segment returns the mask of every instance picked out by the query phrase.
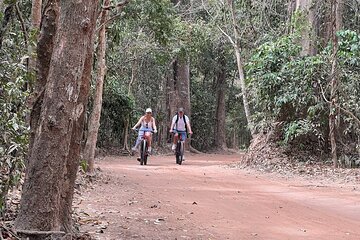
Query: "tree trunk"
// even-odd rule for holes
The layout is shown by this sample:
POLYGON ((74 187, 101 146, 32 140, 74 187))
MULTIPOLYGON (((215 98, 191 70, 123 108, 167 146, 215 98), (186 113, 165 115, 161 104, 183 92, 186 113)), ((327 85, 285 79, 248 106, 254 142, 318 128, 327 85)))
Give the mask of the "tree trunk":
MULTIPOLYGON (((132 95, 132 87, 136 79, 136 75, 138 63, 136 51, 134 54, 134 59, 132 63, 132 66, 131 79, 128 86, 128 96, 132 95)), ((130 116, 130 114, 129 113, 126 117, 124 129, 124 140, 123 149, 125 150, 129 150, 128 142, 129 134, 130 116)))
POLYGON ((304 20, 304 23, 301 30, 301 37, 300 41, 302 48, 302 50, 300 54, 303 56, 314 55, 316 54, 316 25, 317 27, 316 20, 315 11, 316 9, 317 1, 315 2, 312 0, 296 0, 296 7, 295 5, 296 12, 300 12, 301 13, 304 20))
POLYGON ((332 3, 332 15, 331 13, 332 19, 332 31, 333 53, 332 59, 331 78, 331 84, 330 102, 329 125, 330 133, 331 151, 332 159, 334 167, 338 167, 337 151, 336 140, 336 121, 337 107, 336 109, 337 104, 338 96, 337 98, 338 90, 339 80, 337 60, 338 40, 336 34, 342 27, 342 18, 343 0, 333 0, 332 3))
POLYGON ((186 114, 190 119, 191 115, 190 92, 190 71, 189 62, 186 60, 178 60, 177 63, 177 77, 176 86, 177 94, 178 98, 177 107, 182 107, 186 110, 186 114))
MULTIPOLYGON (((96 85, 96 90, 94 102, 89 124, 88 131, 88 135, 85 147, 84 153, 84 157, 87 161, 88 165, 87 172, 94 172, 95 155, 96 145, 98 133, 100 125, 100 121, 102 105, 102 100, 104 79, 106 72, 106 59, 105 61, 106 53, 106 25, 105 23, 107 19, 107 10, 102 10, 100 22, 100 26, 102 26, 99 32, 99 36, 98 63, 98 71, 96 85)), ((108 6, 110 4, 110 0, 104 0, 104 6, 108 6)))
MULTIPOLYGON (((64 182, 62 198, 62 216, 63 228, 65 232, 70 232, 72 225, 72 220, 71 216, 72 212, 72 206, 75 183, 77 173, 80 159, 80 155, 82 147, 83 131, 86 121, 85 122, 86 109, 81 114, 77 121, 74 122, 74 128, 72 132, 71 145, 69 159, 66 164, 67 173, 66 173, 64 182)), ((87 47, 87 55, 85 61, 80 90, 79 98, 78 102, 84 102, 83 106, 87 107, 90 88, 91 71, 93 64, 94 42, 94 38, 92 34, 88 39, 90 43, 87 47)))
POLYGON ((28 156, 31 157, 32 145, 37 131, 38 123, 40 118, 42 102, 43 101, 44 91, 46 84, 50 66, 50 63, 52 55, 57 27, 58 23, 59 11, 59 0, 51 0, 44 11, 44 17, 41 26, 41 30, 37 46, 37 54, 38 58, 37 65, 38 70, 37 75, 37 79, 34 90, 29 101, 31 106, 30 123, 31 134, 30 135, 30 141, 29 152, 28 156))
POLYGON ((287 10, 287 12, 286 31, 287 34, 291 33, 293 29, 292 28, 292 21, 293 17, 292 19, 294 13, 296 9, 296 0, 289 0, 287 10))
POLYGON ((60 4, 59 22, 55 37, 55 42, 53 51, 37 129, 33 141, 29 163, 27 167, 25 180, 22 195, 19 214, 15 223, 16 230, 21 233, 34 231, 40 236, 35 239, 45 239, 46 234, 41 234, 42 231, 54 231, 69 230, 64 219, 70 219, 69 212, 65 207, 65 201, 70 205, 66 208, 71 209, 71 202, 76 172, 80 157, 78 150, 79 146, 73 146, 81 136, 83 129, 81 125, 86 107, 86 87, 89 81, 90 70, 86 69, 89 65, 89 48, 91 48, 95 25, 97 9, 97 1, 93 0, 73 2, 62 0, 60 4))
POLYGON ((246 87, 244 71, 243 67, 243 63, 241 55, 241 48, 239 43, 240 35, 237 28, 236 19, 234 8, 234 0, 231 0, 229 5, 230 7, 232 21, 232 25, 235 38, 236 39, 232 41, 235 52, 237 63, 238 70, 239 74, 239 81, 236 81, 236 86, 240 86, 242 93, 243 107, 244 105, 245 115, 247 120, 248 126, 251 132, 251 134, 253 134, 253 130, 251 116, 250 109, 247 97, 247 87, 246 87))
POLYGON ((216 99, 217 101, 215 117, 215 130, 214 137, 215 135, 215 140, 214 144, 216 148, 222 149, 222 150, 227 148, 226 145, 226 130, 225 126, 226 110, 225 106, 226 82, 226 61, 222 47, 219 48, 221 48, 219 52, 218 63, 219 68, 220 68, 218 73, 216 87, 216 99))

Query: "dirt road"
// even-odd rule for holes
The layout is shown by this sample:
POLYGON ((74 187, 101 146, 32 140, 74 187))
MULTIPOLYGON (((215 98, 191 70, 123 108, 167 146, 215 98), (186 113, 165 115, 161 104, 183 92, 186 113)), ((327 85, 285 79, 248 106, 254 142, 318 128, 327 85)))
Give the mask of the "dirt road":
POLYGON ((295 239, 334 240, 360 240, 360 191, 349 188, 342 188, 317 181, 311 182, 295 178, 287 179, 251 171, 227 168, 226 164, 240 160, 238 155, 192 155, 180 166, 176 165, 173 156, 152 156, 147 166, 140 166, 134 158, 124 158, 108 157, 98 163, 106 178, 89 191, 85 192, 79 205, 79 212, 86 212, 89 216, 83 215, 83 221, 89 223, 82 226, 83 231, 96 232, 97 239, 213 239, 270 240, 295 239))

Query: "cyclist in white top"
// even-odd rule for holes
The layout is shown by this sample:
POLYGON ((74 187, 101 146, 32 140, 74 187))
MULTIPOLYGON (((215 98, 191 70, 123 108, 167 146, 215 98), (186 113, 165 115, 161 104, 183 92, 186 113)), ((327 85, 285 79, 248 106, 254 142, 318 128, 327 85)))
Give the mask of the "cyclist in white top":
POLYGON ((131 150, 136 151, 138 146, 141 141, 141 140, 144 135, 148 142, 148 152, 151 153, 152 133, 152 132, 156 133, 157 131, 156 123, 154 117, 152 117, 152 110, 151 108, 147 108, 145 112, 146 114, 139 119, 139 120, 132 129, 135 130, 139 126, 141 126, 139 130, 138 138, 137 138, 135 146, 131 150))
POLYGON ((187 136, 187 131, 189 134, 193 134, 191 127, 189 117, 184 114, 184 110, 183 108, 179 108, 178 111, 178 113, 173 117, 171 126, 170 128, 170 132, 173 133, 174 133, 174 137, 173 141, 172 150, 175 150, 176 148, 176 144, 180 133, 182 135, 182 139, 185 140, 187 136))

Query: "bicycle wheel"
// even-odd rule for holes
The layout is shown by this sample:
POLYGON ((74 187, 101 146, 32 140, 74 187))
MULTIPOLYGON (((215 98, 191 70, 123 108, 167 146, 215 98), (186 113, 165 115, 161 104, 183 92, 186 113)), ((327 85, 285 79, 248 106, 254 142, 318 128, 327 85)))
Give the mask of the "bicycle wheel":
POLYGON ((180 141, 179 151, 178 164, 181 165, 183 160, 184 150, 184 142, 182 141, 180 141))
POLYGON ((147 156, 147 144, 146 140, 142 140, 141 143, 140 154, 141 156, 140 165, 144 165, 144 162, 146 165, 145 161, 147 160, 145 160, 147 156))
POLYGON ((181 145, 180 147, 180 141, 178 141, 176 147, 175 154, 176 160, 176 164, 179 164, 180 149, 181 145))

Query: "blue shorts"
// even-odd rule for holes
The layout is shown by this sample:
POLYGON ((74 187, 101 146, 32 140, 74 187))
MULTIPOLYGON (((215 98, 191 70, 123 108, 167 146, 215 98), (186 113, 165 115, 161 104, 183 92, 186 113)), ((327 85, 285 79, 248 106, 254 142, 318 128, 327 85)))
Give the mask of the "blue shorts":
POLYGON ((138 139, 141 140, 143 136, 146 132, 150 132, 151 136, 152 134, 153 129, 151 128, 142 128, 142 126, 139 130, 138 135, 138 139))
POLYGON ((174 129, 173 128, 173 133, 176 134, 176 133, 181 134, 182 141, 183 139, 185 141, 187 138, 187 132, 185 131, 181 131, 174 129))

